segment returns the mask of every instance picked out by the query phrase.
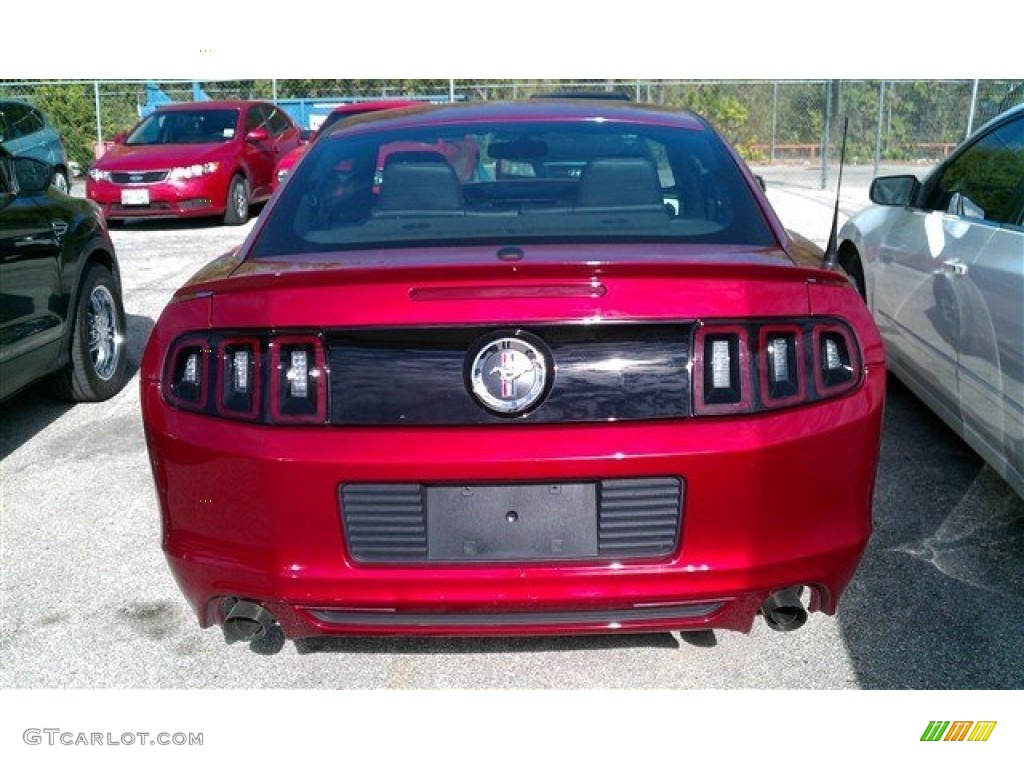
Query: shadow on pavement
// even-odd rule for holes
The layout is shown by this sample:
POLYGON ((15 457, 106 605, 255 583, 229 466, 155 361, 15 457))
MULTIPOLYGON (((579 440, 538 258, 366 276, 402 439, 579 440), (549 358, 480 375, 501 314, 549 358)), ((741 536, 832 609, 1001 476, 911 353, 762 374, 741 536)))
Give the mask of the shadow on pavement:
POLYGON ((1024 689, 1024 501, 988 466, 899 382, 890 377, 880 468, 875 496, 875 530, 865 558, 839 606, 840 629, 862 688, 881 689, 1024 689))
MULTIPOLYGON (((226 225, 220 217, 198 217, 196 218, 145 218, 108 221, 108 226, 116 232, 158 232, 163 231, 170 232, 188 230, 239 229, 240 227, 226 225)), ((251 204, 250 213, 250 221, 257 218, 262 212, 265 202, 251 204)))
MULTIPOLYGON (((4 425, 0 433, 0 461, 12 452, 59 419, 78 404, 58 400, 50 395, 45 381, 39 381, 0 404, 0 424, 4 425)), ((132 386, 131 381, 138 371, 144 347, 155 324, 150 317, 130 314, 126 316, 126 343, 127 365, 124 386, 132 386)), ((92 404, 81 404, 86 407, 92 404)))
MULTIPOLYGON (((602 635, 569 637, 471 638, 412 638, 320 637, 295 640, 295 647, 298 654, 325 653, 411 654, 510 654, 567 652, 589 650, 609 650, 629 648, 655 648, 678 649, 680 644, 676 636, 670 633, 651 633, 630 635, 602 635)), ((277 644, 272 633, 260 641, 252 644, 252 651, 265 654, 263 643, 273 647, 277 644)))

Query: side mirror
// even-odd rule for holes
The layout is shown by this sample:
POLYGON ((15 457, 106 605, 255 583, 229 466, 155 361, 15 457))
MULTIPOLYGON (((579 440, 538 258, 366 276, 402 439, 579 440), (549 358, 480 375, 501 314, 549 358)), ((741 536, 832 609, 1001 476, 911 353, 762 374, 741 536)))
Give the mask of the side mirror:
POLYGON ((893 206, 909 206, 917 196, 921 184, 914 175, 897 175, 895 176, 880 177, 873 180, 869 192, 869 197, 872 202, 880 205, 893 206))
POLYGON ((260 143, 267 141, 270 137, 268 131, 264 128, 261 127, 250 130, 246 135, 245 139, 247 142, 260 143))
POLYGON ((300 129, 300 141, 303 143, 307 143, 312 140, 315 135, 316 131, 314 129, 310 129, 300 129))
POLYGON ((122 131, 114 135, 113 140, 114 144, 123 144, 127 137, 127 133, 122 131))
POLYGON ((18 157, 13 162, 15 175, 20 191, 30 194, 39 194, 45 192, 51 184, 54 173, 53 167, 46 163, 32 158, 18 157))
POLYGON ((756 180, 763 192, 767 192, 766 182, 763 176, 759 175, 755 175, 756 180))

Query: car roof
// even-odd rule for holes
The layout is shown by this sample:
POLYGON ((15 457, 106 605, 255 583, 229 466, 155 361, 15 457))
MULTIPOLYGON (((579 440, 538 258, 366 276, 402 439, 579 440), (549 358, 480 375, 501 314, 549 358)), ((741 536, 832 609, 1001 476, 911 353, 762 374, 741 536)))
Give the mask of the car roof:
POLYGON ((570 99, 547 99, 528 101, 498 101, 443 104, 425 104, 400 110, 382 110, 368 114, 357 124, 339 124, 335 130, 377 130, 386 122, 388 128, 459 123, 510 122, 577 122, 603 120, 670 126, 696 131, 710 130, 708 125, 696 115, 688 111, 648 104, 574 98, 570 99))
POLYGON ((155 111, 165 112, 166 111, 195 111, 225 109, 237 109, 259 104, 274 106, 268 102, 260 100, 211 100, 207 101, 200 101, 178 102, 158 106, 155 111))
POLYGON ((331 114, 367 111, 374 111, 384 109, 417 106, 422 104, 429 103, 421 100, 416 100, 396 98, 397 99, 384 99, 368 101, 360 101, 343 104, 332 109, 331 114))

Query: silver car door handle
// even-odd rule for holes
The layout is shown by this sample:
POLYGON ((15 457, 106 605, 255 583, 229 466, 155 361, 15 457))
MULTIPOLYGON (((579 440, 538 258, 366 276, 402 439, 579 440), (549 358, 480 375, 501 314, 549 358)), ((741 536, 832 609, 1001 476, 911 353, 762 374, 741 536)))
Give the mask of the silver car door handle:
POLYGON ((966 275, 968 271, 968 266, 960 261, 954 259, 952 260, 943 261, 943 266, 944 270, 951 272, 955 275, 960 276, 966 275))

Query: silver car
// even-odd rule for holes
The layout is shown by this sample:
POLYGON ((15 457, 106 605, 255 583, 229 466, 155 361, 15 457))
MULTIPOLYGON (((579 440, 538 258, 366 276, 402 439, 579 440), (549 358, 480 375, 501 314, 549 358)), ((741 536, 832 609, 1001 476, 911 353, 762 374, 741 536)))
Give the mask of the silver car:
POLYGON ((913 176, 879 177, 871 185, 870 197, 874 205, 855 215, 840 231, 840 262, 862 290, 884 339, 889 368, 1024 497, 1024 108, 1023 104, 994 119, 967 140, 921 183, 913 176))

